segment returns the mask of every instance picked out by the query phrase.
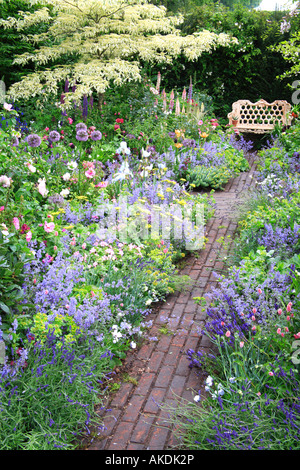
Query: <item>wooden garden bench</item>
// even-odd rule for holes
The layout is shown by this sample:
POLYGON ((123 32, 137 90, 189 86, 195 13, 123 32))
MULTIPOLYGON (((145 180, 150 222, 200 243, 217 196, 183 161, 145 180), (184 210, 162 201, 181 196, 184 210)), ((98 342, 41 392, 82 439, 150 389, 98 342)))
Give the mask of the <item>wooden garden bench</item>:
POLYGON ((281 100, 274 101, 273 103, 269 103, 262 99, 254 103, 248 100, 240 100, 232 104, 232 111, 228 114, 229 124, 234 126, 239 132, 252 133, 265 133, 273 130, 276 124, 287 125, 291 124, 292 117, 290 116, 291 106, 287 101, 281 100), (234 117, 238 118, 237 122, 233 119, 234 117))

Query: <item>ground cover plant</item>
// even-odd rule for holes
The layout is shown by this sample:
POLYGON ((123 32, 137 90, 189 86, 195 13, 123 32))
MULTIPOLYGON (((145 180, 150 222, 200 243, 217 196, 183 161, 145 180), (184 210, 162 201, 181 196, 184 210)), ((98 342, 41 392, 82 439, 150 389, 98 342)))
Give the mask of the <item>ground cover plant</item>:
MULTIPOLYGON (((297 118, 291 127, 283 133, 279 132, 259 154, 257 185, 239 223, 239 234, 235 241, 234 262, 225 274, 219 277, 218 287, 212 288, 210 296, 211 304, 206 308, 207 320, 202 332, 210 338, 214 347, 209 353, 191 350, 187 351, 191 368, 198 369, 205 385, 195 397, 195 402, 182 407, 179 413, 174 412, 174 420, 178 425, 183 447, 190 449, 241 450, 299 450, 300 409, 299 404, 299 340, 300 336, 299 305, 299 208, 298 197, 299 171, 298 166, 299 154, 296 150, 299 137, 299 122, 297 118)), ((194 299, 201 303, 205 299, 194 299)))

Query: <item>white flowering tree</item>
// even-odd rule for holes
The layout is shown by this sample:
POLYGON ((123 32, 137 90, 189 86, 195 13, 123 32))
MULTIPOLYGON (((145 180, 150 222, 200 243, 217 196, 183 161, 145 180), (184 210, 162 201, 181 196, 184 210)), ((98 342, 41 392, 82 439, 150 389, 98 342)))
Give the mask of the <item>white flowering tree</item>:
POLYGON ((13 63, 25 65, 31 61, 36 64, 36 71, 24 77, 20 82, 14 83, 8 91, 9 97, 15 100, 35 97, 40 103, 51 94, 56 96, 63 81, 68 80, 71 87, 76 85, 75 93, 66 93, 64 106, 66 110, 75 101, 79 100, 85 95, 89 96, 94 92, 101 96, 111 84, 120 85, 129 81, 137 81, 141 79, 141 61, 160 63, 164 62, 171 63, 174 58, 182 54, 190 60, 195 60, 205 51, 210 51, 219 46, 229 46, 237 40, 226 34, 216 34, 204 31, 183 37, 177 27, 183 20, 182 16, 167 16, 165 7, 152 5, 146 0, 27 0, 28 5, 39 5, 35 13, 21 12, 20 18, 9 18, 0 21, 0 26, 7 28, 13 27, 20 31, 31 25, 45 23, 49 25, 47 33, 33 35, 26 39, 37 45, 34 53, 26 53, 16 57, 13 63))

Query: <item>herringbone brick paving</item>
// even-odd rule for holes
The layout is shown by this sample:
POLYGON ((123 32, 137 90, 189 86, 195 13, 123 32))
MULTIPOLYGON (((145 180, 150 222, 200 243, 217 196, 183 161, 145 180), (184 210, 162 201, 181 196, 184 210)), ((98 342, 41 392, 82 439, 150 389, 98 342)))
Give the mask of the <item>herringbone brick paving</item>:
POLYGON ((85 450, 156 450, 177 449, 180 444, 176 439, 164 405, 178 407, 181 399, 192 401, 202 385, 199 377, 196 372, 188 367, 187 349, 192 349, 196 351, 206 349, 211 346, 207 338, 198 332, 205 322, 205 312, 192 298, 197 297, 206 297, 212 286, 217 285, 214 272, 221 272, 224 267, 223 259, 230 248, 222 246, 219 241, 222 236, 226 240, 231 240, 237 227, 236 217, 238 208, 248 190, 254 183, 255 162, 253 156, 249 155, 250 170, 231 180, 226 186, 224 191, 215 191, 214 196, 216 205, 214 217, 208 222, 206 229, 207 242, 205 248, 196 256, 189 257, 181 273, 191 277, 192 285, 188 292, 173 293, 146 320, 153 319, 153 325, 148 333, 150 337, 158 337, 157 341, 146 340, 139 350, 128 355, 124 365, 129 380, 119 380, 120 387, 106 404, 105 410, 99 410, 99 416, 104 420, 104 429, 90 441, 85 450))

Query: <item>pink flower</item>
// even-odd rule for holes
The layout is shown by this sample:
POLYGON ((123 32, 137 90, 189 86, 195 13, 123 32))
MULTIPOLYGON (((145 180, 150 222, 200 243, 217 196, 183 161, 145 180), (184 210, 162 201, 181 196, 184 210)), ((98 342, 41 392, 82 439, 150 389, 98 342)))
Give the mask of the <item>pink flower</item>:
POLYGON ((36 282, 36 279, 33 279, 33 283, 36 284, 37 280, 36 282))
POLYGON ((226 331, 225 335, 226 337, 230 337, 231 336, 231 332, 229 330, 227 331, 226 331))
POLYGON ((108 183, 107 181, 102 181, 104 182, 100 182, 94 186, 97 187, 103 188, 107 187, 108 183))
POLYGON ((82 249, 86 249, 86 243, 83 243, 82 245, 82 249))
POLYGON ((281 334, 281 328, 278 328, 277 330, 277 334, 281 334))
POLYGON ((273 376, 274 374, 271 370, 269 373, 269 376, 273 376))
POLYGON ((226 325, 225 324, 222 320, 221 325, 222 326, 226 325))
POLYGON ((85 176, 90 179, 94 178, 96 173, 95 173, 94 169, 91 168, 85 172, 85 176))
POLYGON ((256 330, 256 326, 253 326, 252 329, 254 332, 256 330))
POLYGON ((259 287, 258 289, 258 293, 261 294, 262 294, 262 291, 259 287))
POLYGON ((285 327, 285 331, 288 332, 289 332, 289 331, 288 327, 285 327))
POLYGON ((290 321, 290 316, 288 316, 286 317, 287 321, 290 321))
POLYGON ((4 210, 6 208, 3 206, 0 207, 0 212, 4 210))
POLYGON ((252 321, 255 321, 255 316, 254 315, 251 317, 252 321))
POLYGON ((55 231, 54 234, 56 236, 58 236, 58 231, 55 231))
POLYGON ((55 224, 52 222, 49 223, 45 221, 44 226, 44 230, 48 233, 49 233, 53 232, 55 228, 55 224))
POLYGON ((26 235, 26 241, 29 242, 31 241, 32 237, 32 232, 30 231, 28 231, 26 235))
POLYGON ((55 246, 52 248, 56 251, 57 250, 57 246, 55 246))
POLYGON ((281 315, 282 313, 282 309, 278 309, 278 314, 281 315))
POLYGON ((48 190, 46 188, 46 183, 45 179, 39 179, 38 184, 38 191, 42 196, 46 196, 48 194, 48 190))
POLYGON ((14 225, 16 230, 19 230, 20 229, 20 225, 19 220, 17 217, 14 217, 13 220, 13 225, 14 225))
POLYGON ((169 252, 168 251, 168 249, 166 248, 162 251, 165 253, 169 252))
POLYGON ((244 342, 242 340, 239 345, 240 345, 240 349, 241 348, 244 346, 244 342))
POLYGON ((73 119, 69 117, 68 116, 68 120, 69 124, 72 124, 73 123, 73 119))
POLYGON ((257 313, 257 309, 255 308, 252 309, 253 314, 257 313))
POLYGON ((289 313, 290 312, 292 308, 292 304, 290 301, 289 304, 288 304, 286 309, 289 313))
POLYGON ((300 332, 298 332, 298 333, 294 335, 295 340, 296 339, 300 339, 300 332))

